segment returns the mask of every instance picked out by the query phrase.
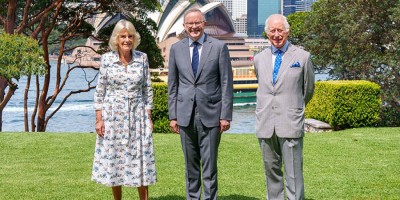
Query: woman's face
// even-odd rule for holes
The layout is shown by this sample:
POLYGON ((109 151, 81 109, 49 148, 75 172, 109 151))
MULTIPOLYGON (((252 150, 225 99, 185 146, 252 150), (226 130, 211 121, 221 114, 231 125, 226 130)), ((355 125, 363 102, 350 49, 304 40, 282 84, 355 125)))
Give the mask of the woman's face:
POLYGON ((118 50, 121 51, 131 51, 133 47, 133 43, 134 37, 131 33, 130 35, 126 29, 122 29, 118 36, 118 50))

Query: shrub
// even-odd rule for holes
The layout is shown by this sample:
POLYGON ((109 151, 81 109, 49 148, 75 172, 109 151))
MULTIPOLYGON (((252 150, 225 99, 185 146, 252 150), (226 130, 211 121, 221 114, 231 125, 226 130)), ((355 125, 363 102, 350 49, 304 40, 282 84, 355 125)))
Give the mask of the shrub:
POLYGON ((152 88, 153 86, 153 104, 152 117, 154 125, 154 133, 172 133, 172 132, 169 125, 168 112, 168 88, 167 84, 163 83, 153 83, 152 88))
POLYGON ((399 107, 395 108, 391 105, 387 103, 383 103, 383 105, 381 115, 381 120, 379 124, 379 126, 386 127, 399 127, 400 125, 400 111, 399 107))
POLYGON ((307 106, 306 113, 306 118, 312 118, 323 121, 328 123, 336 130, 348 128, 352 128, 370 126, 376 126, 380 119, 381 102, 380 95, 380 88, 377 84, 367 81, 357 80, 359 81, 325 81, 317 82, 316 84, 314 96, 307 106))

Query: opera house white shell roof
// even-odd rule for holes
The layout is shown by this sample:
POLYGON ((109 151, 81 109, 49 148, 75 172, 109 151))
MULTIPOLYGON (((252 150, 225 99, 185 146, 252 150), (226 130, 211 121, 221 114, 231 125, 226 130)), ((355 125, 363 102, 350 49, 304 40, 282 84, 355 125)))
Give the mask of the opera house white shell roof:
POLYGON ((175 37, 182 38, 185 34, 183 23, 183 16, 186 11, 192 8, 197 8, 201 10, 205 15, 207 23, 206 22, 205 32, 210 35, 214 36, 233 35, 235 34, 234 26, 232 21, 224 5, 220 2, 211 2, 208 0, 198 0, 194 1, 184 0, 166 0, 162 6, 162 12, 154 13, 150 16, 157 24, 159 28, 157 34, 157 42, 161 42, 171 37, 175 37))

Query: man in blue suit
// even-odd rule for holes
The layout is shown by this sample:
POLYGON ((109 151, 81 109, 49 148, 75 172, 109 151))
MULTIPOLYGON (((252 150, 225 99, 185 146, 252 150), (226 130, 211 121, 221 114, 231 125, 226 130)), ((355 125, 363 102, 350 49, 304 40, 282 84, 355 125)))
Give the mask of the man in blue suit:
POLYGON ((217 164, 218 148, 222 132, 227 131, 230 127, 230 121, 232 120, 233 98, 233 85, 232 70, 228 48, 226 44, 205 34, 204 29, 206 22, 204 14, 198 9, 190 9, 184 15, 184 27, 188 37, 171 46, 168 70, 168 101, 170 125, 173 131, 180 134, 182 147, 185 159, 186 175, 186 189, 187 199, 200 199, 201 187, 201 175, 202 175, 204 191, 203 194, 203 199, 216 199, 218 190, 217 171, 217 164))

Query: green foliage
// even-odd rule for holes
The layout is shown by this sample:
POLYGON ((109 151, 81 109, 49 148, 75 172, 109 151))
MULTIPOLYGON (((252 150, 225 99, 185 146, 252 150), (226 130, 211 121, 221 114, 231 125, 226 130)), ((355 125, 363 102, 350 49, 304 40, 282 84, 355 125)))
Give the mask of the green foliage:
POLYGON ((377 84, 367 81, 323 81, 316 83, 315 93, 313 98, 307 106, 306 113, 306 117, 320 120, 328 123, 337 130, 340 129, 361 127, 370 126, 375 126, 380 120, 381 103, 380 96, 380 88, 377 84))
POLYGON ((390 125, 400 126, 400 50, 400 27, 398 22, 400 21, 400 1, 396 0, 378 1, 359 1, 337 0, 320 0, 313 4, 312 10, 309 15, 305 18, 302 32, 307 33, 302 46, 312 53, 315 66, 317 71, 324 71, 329 73, 331 77, 335 79, 354 80, 368 80, 376 83, 381 87, 382 93, 383 106, 387 109, 392 109, 394 112, 385 112, 383 117, 394 123, 390 125))
POLYGON ((153 104, 152 117, 154 125, 154 131, 152 132, 159 133, 172 133, 172 132, 169 125, 168 112, 168 88, 167 84, 163 83, 155 83, 152 85, 153 89, 153 104))
POLYGON ((136 29, 139 33, 141 36, 141 40, 140 45, 136 48, 140 51, 144 52, 148 55, 150 68, 158 68, 163 65, 164 60, 161 54, 161 50, 158 47, 156 40, 152 31, 156 31, 157 27, 156 23, 152 20, 148 18, 147 18, 143 20, 139 20, 136 18, 130 18, 130 20, 134 25, 136 29))
POLYGON ((268 37, 265 31, 263 31, 262 34, 263 38, 268 39, 268 37))
POLYGON ((290 25, 290 34, 289 38, 291 43, 296 45, 300 45, 301 46, 304 42, 304 37, 305 39, 308 33, 305 30, 304 26, 304 22, 307 18, 309 14, 309 12, 296 12, 292 14, 290 14, 287 18, 287 19, 290 25))
POLYGON ((23 35, 17 34, 10 34, 2 33, 0 36, 0 75, 8 80, 17 79, 18 81, 21 76, 26 75, 35 74, 42 75, 46 72, 45 68, 45 64, 43 58, 43 50, 39 46, 37 41, 33 39, 23 35))

